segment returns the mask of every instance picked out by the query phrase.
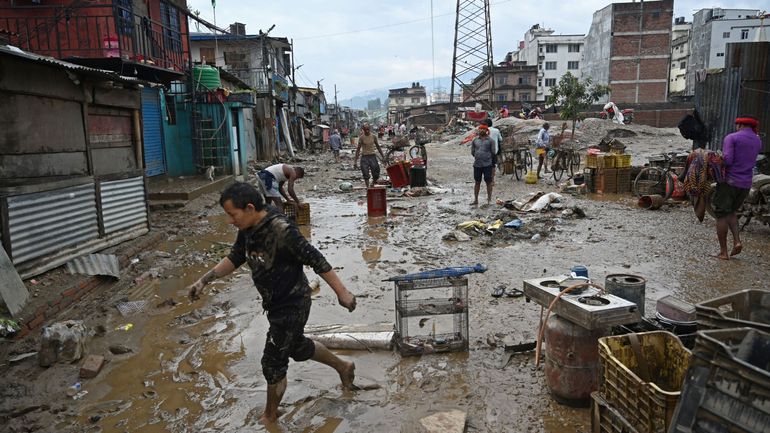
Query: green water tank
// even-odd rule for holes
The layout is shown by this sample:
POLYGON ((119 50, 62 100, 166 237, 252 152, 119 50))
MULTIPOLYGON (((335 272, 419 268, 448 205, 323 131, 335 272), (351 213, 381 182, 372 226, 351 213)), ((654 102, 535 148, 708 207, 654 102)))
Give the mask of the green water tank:
POLYGON ((193 70, 194 82, 197 89, 202 90, 214 90, 221 87, 221 83, 219 70, 209 65, 203 64, 205 65, 194 65, 193 70))

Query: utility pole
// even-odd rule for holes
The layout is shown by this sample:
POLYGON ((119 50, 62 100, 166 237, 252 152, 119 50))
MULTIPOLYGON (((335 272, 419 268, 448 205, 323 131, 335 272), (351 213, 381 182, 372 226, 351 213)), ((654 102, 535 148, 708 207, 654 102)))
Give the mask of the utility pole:
POLYGON ((335 112, 335 122, 334 126, 335 128, 339 128, 339 118, 340 108, 338 104, 337 97, 337 91, 336 82, 334 85, 334 92, 335 112))
POLYGON ((468 99, 480 102, 486 102, 489 107, 494 109, 493 105, 494 85, 494 71, 489 0, 457 0, 455 30, 453 63, 452 68, 452 81, 450 93, 450 106, 454 103, 455 85, 457 84, 461 91, 470 93, 468 99), (479 76, 484 76, 483 80, 475 82, 479 76))

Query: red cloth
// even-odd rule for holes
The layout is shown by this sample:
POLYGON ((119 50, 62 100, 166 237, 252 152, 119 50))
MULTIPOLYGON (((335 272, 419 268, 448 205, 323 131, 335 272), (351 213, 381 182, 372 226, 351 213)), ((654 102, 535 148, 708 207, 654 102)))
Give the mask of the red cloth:
POLYGON ((487 115, 486 111, 476 112, 471 111, 467 111, 466 114, 469 119, 477 121, 481 121, 486 119, 487 115))

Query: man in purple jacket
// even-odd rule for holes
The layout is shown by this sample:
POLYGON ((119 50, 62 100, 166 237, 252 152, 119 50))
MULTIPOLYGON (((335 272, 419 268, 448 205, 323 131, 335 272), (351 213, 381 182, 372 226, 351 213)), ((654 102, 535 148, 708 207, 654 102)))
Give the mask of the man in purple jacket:
POLYGON ((762 147, 761 141, 757 133, 758 127, 758 120, 752 116, 741 116, 736 119, 736 132, 730 134, 725 137, 723 143, 723 163, 725 170, 725 181, 717 184, 716 190, 712 199, 714 212, 717 217, 717 235, 720 247, 719 259, 728 260, 742 251, 742 245, 739 235, 737 213, 748 194, 752 185, 753 171, 756 162, 756 158, 762 147), (727 251, 727 238, 728 228, 733 236, 733 248, 729 255, 727 251))

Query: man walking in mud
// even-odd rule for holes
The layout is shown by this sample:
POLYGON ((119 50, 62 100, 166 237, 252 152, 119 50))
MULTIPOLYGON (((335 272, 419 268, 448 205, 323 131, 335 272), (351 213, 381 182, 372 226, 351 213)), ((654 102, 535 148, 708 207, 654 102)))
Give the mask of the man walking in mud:
POLYGON ((370 125, 366 122, 362 128, 363 133, 359 137, 354 159, 354 168, 358 166, 358 161, 359 153, 361 154, 360 167, 367 189, 370 185, 369 178, 372 177, 372 185, 376 184, 377 180, 379 179, 380 169, 376 153, 378 151, 384 162, 385 158, 380 147, 376 136, 370 132, 370 125))
POLYGON ((247 183, 237 182, 224 189, 220 198, 220 204, 229 218, 229 222, 239 230, 230 254, 188 288, 191 301, 197 299, 205 286, 216 279, 226 276, 246 262, 250 267, 253 281, 262 299, 262 305, 270 325, 261 361, 263 375, 268 383, 266 405, 259 422, 266 423, 275 423, 279 415, 278 408, 287 386, 286 376, 290 357, 298 362, 311 359, 334 368, 340 376, 343 388, 350 389, 353 385, 355 364, 339 358, 321 344, 306 337, 303 332, 311 307, 311 290, 302 267, 309 266, 328 283, 337 296, 339 304, 352 312, 356 307, 356 298, 344 285, 322 254, 303 237, 296 226, 292 224, 281 214, 273 210, 269 210, 263 197, 255 187, 247 183))
POLYGON ((737 213, 747 196, 752 185, 753 169, 756 163, 756 158, 763 145, 757 133, 759 122, 754 116, 741 116, 736 119, 736 132, 727 135, 723 142, 723 164, 725 171, 724 182, 718 183, 712 199, 713 209, 717 219, 716 227, 720 250, 717 258, 724 260, 741 253, 742 245, 739 234, 737 213), (733 247, 728 256, 727 239, 728 229, 733 235, 733 247))

